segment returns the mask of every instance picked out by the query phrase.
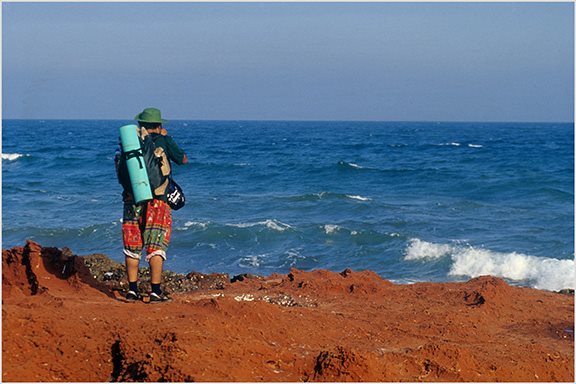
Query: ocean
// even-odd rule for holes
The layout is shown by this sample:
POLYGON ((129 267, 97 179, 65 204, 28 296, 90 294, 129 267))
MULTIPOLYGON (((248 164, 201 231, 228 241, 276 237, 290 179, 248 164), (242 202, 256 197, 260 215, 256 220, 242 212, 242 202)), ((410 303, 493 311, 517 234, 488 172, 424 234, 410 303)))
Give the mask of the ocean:
MULTIPOLYGON (((502 277, 512 284, 552 290, 575 287, 574 244, 574 125, 559 123, 329 122, 267 121, 170 121, 165 127, 190 157, 190 164, 174 168, 174 179, 183 187, 187 198, 186 207, 173 213, 173 234, 165 268, 184 274, 191 271, 259 274, 286 273, 291 269, 371 270, 396 283, 431 281, 463 281, 486 274, 502 277)), ((113 160, 118 143, 118 128, 133 121, 91 120, 2 120, 2 249, 10 248, 31 239, 45 246, 68 247, 76 254, 104 253, 116 261, 123 262, 121 230, 122 203, 113 160)))

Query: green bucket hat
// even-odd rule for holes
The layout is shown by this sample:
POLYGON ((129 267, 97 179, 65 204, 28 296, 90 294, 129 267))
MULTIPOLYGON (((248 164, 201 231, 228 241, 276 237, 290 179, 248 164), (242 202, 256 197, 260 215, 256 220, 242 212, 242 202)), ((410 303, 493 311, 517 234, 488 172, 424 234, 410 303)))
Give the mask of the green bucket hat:
POLYGON ((135 116, 135 120, 140 121, 138 122, 155 123, 163 123, 168 121, 161 118, 161 113, 159 109, 150 107, 152 108, 145 108, 142 112, 135 116))

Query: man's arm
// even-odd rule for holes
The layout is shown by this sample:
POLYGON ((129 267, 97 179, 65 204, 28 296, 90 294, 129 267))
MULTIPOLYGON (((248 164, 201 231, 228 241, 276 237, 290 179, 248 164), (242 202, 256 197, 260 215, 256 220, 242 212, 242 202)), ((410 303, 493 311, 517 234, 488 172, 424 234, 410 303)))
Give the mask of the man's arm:
POLYGON ((166 137, 168 145, 168 156, 175 162, 180 165, 187 164, 189 160, 187 156, 184 151, 180 149, 171 136, 168 136, 168 133, 166 129, 162 127, 160 131, 161 135, 166 137))
POLYGON ((180 165, 188 163, 188 158, 184 151, 179 147, 171 136, 167 135, 167 131, 164 129, 162 129, 161 134, 164 136, 166 144, 166 152, 168 157, 177 164, 180 165))

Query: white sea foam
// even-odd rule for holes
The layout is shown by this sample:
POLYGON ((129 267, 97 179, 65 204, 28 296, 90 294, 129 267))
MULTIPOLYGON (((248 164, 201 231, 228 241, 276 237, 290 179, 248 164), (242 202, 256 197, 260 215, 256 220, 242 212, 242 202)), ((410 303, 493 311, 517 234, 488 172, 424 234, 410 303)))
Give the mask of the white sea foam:
POLYGON ((231 226, 239 228, 247 228, 257 226, 265 226, 270 229, 281 232, 293 228, 289 225, 281 222, 277 220, 271 220, 269 219, 264 221, 247 223, 229 224, 231 226))
MULTIPOLYGON (((462 144, 458 142, 450 142, 448 143, 443 143, 439 145, 442 146, 453 146, 458 147, 462 146, 462 144)), ((482 148, 483 146, 479 144, 474 144, 470 143, 465 145, 468 147, 471 148, 482 148)))
POLYGON ((339 230, 341 228, 337 225, 327 224, 323 226, 323 228, 326 234, 329 235, 333 234, 339 230))
POLYGON ((238 223, 236 224, 228 224, 226 225, 238 228, 246 228, 255 226, 263 224, 261 223, 238 223))
POLYGON ((430 259, 434 259, 442 257, 447 255, 452 251, 452 247, 448 245, 443 245, 431 243, 417 239, 410 239, 408 247, 405 254, 405 260, 430 259))
POLYGON ((6 160, 11 161, 17 160, 19 158, 23 157, 28 156, 28 155, 16 153, 2 153, 2 160, 6 160))
POLYGON ((184 225, 184 227, 188 228, 193 227, 201 229, 206 229, 210 223, 208 222, 201 222, 191 221, 187 221, 184 225))
POLYGON ((358 195, 346 195, 347 198, 363 201, 369 201, 372 199, 358 195))
POLYGON ((285 223, 275 220, 267 220, 262 224, 265 224, 267 228, 281 232, 286 230, 292 228, 291 226, 285 223))
POLYGON ((350 166, 354 168, 360 169, 364 168, 363 167, 357 164, 353 163, 349 163, 350 166))
POLYGON ((405 253, 405 260, 418 260, 435 259, 450 256, 453 262, 449 271, 449 275, 477 277, 484 275, 489 275, 501 277, 517 281, 529 281, 534 288, 549 290, 558 290, 566 288, 574 289, 576 285, 575 265, 574 260, 565 260, 527 255, 515 252, 504 253, 458 244, 451 245, 430 243, 419 239, 411 239, 405 253))
POLYGON ((262 254, 263 255, 251 255, 243 257, 240 259, 239 264, 240 267, 249 268, 255 268, 260 267, 261 263, 266 255, 262 254))
POLYGON ((300 249, 289 249, 285 254, 285 258, 284 256, 285 261, 282 266, 282 267, 291 266, 289 267, 294 267, 300 261, 306 259, 306 256, 305 256, 300 253, 300 249))

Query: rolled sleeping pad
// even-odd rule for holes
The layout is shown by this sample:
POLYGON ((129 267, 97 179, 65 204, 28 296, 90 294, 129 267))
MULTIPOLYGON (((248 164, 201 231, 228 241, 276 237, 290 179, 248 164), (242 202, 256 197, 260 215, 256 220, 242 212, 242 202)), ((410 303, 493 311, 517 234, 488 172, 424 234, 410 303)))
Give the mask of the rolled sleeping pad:
POLYGON ((137 125, 125 125, 120 128, 120 137, 123 151, 126 157, 126 163, 134 197, 135 203, 138 203, 152 199, 152 193, 139 138, 137 132, 137 125))

